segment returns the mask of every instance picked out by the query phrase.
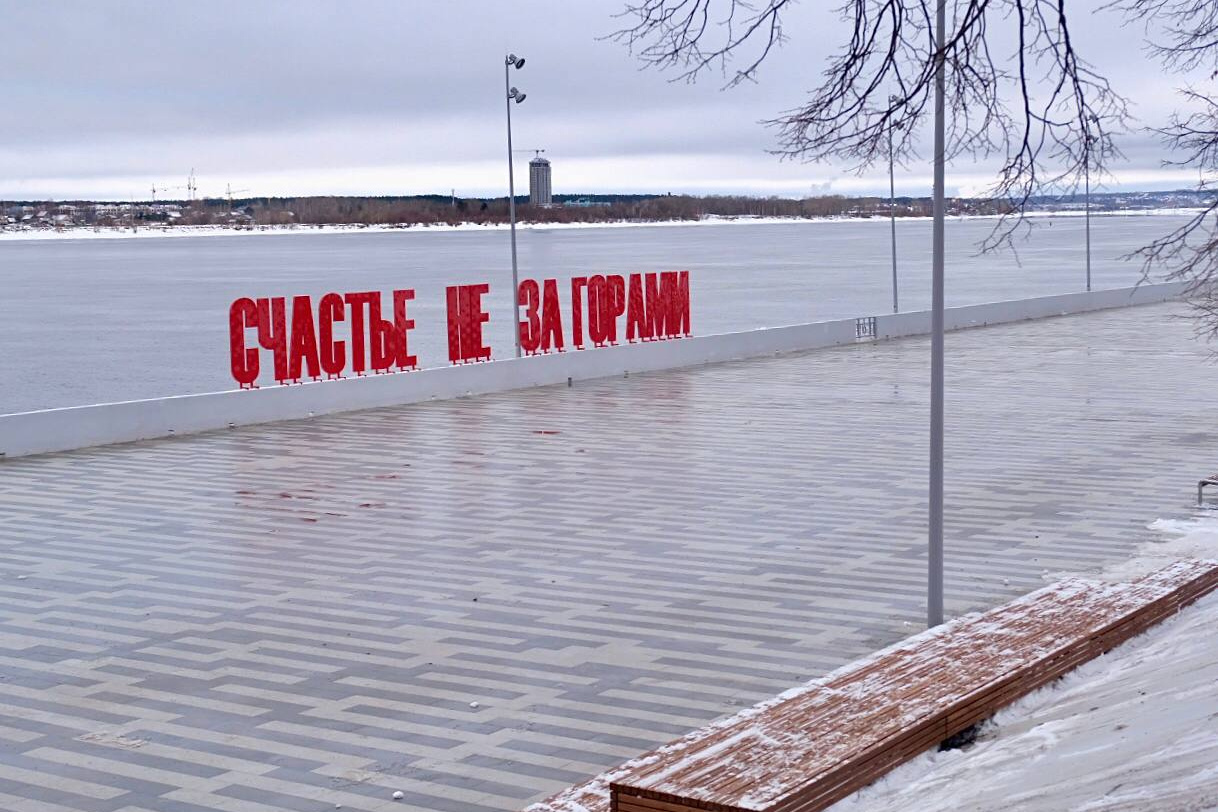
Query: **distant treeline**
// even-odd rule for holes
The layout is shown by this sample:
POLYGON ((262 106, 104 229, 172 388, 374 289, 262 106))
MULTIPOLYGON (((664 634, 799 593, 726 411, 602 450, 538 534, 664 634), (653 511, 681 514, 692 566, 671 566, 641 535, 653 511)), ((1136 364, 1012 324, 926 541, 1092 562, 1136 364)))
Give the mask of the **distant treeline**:
MULTIPOLYGON (((0 202, 0 226, 29 227, 144 224, 259 226, 264 225, 376 225, 491 224, 508 222, 508 198, 477 198, 436 195, 411 196, 327 196, 226 199, 211 198, 195 201, 169 200, 135 202, 57 201, 0 202)), ((931 215, 930 197, 898 197, 893 205, 884 197, 849 197, 837 195, 797 198, 716 195, 712 196, 628 194, 557 194, 551 207, 532 206, 524 194, 515 199, 519 222, 551 223, 697 220, 709 216, 732 217, 887 217, 891 209, 898 217, 931 215)), ((1169 192, 1093 193, 1091 208, 1114 209, 1196 205, 1207 193, 1184 190, 1169 192)), ((1010 207, 1005 202, 970 198, 950 198, 947 211, 953 215, 1006 213, 1010 207)), ((1034 198, 1029 208, 1081 208, 1084 202, 1079 194, 1034 198)))
MULTIPOLYGON (((866 216, 888 215, 888 199, 833 196, 800 199, 772 197, 660 195, 559 195, 549 207, 531 206, 525 196, 516 198, 517 218, 520 222, 562 223, 583 222, 695 220, 708 216, 791 217, 866 216)), ((326 197, 258 198, 233 201, 233 210, 259 224, 364 224, 368 225, 417 224, 502 223, 510 219, 507 198, 456 198, 431 195, 408 197, 326 197)), ((206 200, 183 206, 180 224, 215 224, 229 222, 232 216, 227 201, 206 200)), ((897 216, 930 215, 930 199, 897 198, 896 209, 897 216)), ((982 212, 984 204, 967 203, 967 212, 982 212)))

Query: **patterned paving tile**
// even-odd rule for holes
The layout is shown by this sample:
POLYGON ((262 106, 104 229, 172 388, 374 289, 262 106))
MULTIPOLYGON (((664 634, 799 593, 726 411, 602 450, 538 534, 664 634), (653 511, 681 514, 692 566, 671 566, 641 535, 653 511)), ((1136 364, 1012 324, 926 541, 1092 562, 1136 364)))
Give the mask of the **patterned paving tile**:
MULTIPOLYGON (((922 627, 924 578, 927 342, 908 340, 519 392, 0 463, 0 808, 28 812, 200 812, 204 810, 512 810, 714 718, 816 675, 922 627)), ((1161 305, 963 332, 948 336, 948 601, 952 614, 986 607, 1039 585, 1047 571, 1092 569, 1128 555, 1155 517, 1188 515, 1196 477, 1217 467, 1218 448, 1205 411, 1218 400, 1218 375, 1175 305, 1161 305)))

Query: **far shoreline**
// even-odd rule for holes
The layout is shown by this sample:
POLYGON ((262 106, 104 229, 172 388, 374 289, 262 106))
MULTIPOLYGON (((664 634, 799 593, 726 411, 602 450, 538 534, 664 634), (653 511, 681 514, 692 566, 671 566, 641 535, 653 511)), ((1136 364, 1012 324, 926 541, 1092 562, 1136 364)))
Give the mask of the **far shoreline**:
MULTIPOLYGON (((60 229, 0 229, 0 242, 19 242, 73 240, 158 239, 194 237, 358 234, 508 232, 508 223, 465 223, 456 224, 381 224, 266 225, 240 228, 224 225, 169 226, 145 226, 135 230, 125 227, 100 227, 79 226, 60 229)), ((882 215, 870 217, 783 217, 710 215, 696 220, 673 220, 552 223, 532 222, 517 223, 517 229, 527 231, 725 226, 732 225, 809 225, 843 223, 889 223, 890 219, 882 215)), ((1139 209, 1091 212, 1093 218, 1148 216, 1192 216, 1204 210, 1197 208, 1175 208, 1171 209, 1139 209)), ((1073 210, 1027 212, 1024 216, 1030 219, 1083 218, 1086 212, 1073 210)), ((1002 215, 955 215, 948 218, 953 221, 998 220, 1002 215)), ((897 218, 900 222, 928 222, 934 218, 926 216, 905 216, 897 218)))

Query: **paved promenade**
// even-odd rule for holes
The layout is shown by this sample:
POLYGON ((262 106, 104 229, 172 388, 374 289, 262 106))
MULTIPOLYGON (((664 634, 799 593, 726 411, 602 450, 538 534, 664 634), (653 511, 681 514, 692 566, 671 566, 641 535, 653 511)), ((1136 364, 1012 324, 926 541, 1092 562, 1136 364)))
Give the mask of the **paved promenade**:
MULTIPOLYGON (((0 464, 0 809, 16 812, 282 812, 287 809, 507 811, 922 628, 924 577, 928 342, 912 339, 787 356, 11 461, 0 464)), ((1098 569, 1150 538, 1149 521, 1190 514, 1197 476, 1218 469, 1212 409, 1218 401, 1218 370, 1175 305, 1157 305, 950 334, 948 352, 947 590, 949 614, 987 607, 1042 584, 1045 573, 1098 569)))

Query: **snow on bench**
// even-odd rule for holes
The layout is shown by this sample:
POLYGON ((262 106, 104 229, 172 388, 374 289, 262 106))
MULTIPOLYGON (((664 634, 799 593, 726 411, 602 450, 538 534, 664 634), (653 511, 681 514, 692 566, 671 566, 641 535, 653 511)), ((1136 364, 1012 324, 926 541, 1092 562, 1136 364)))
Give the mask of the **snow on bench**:
POLYGON ((865 786, 898 765, 992 715, 998 709, 1122 643, 1218 587, 1218 561, 1182 561, 1126 584, 1072 577, 983 614, 969 616, 922 633, 835 672, 712 724, 529 808, 526 812, 817 812, 865 786))

